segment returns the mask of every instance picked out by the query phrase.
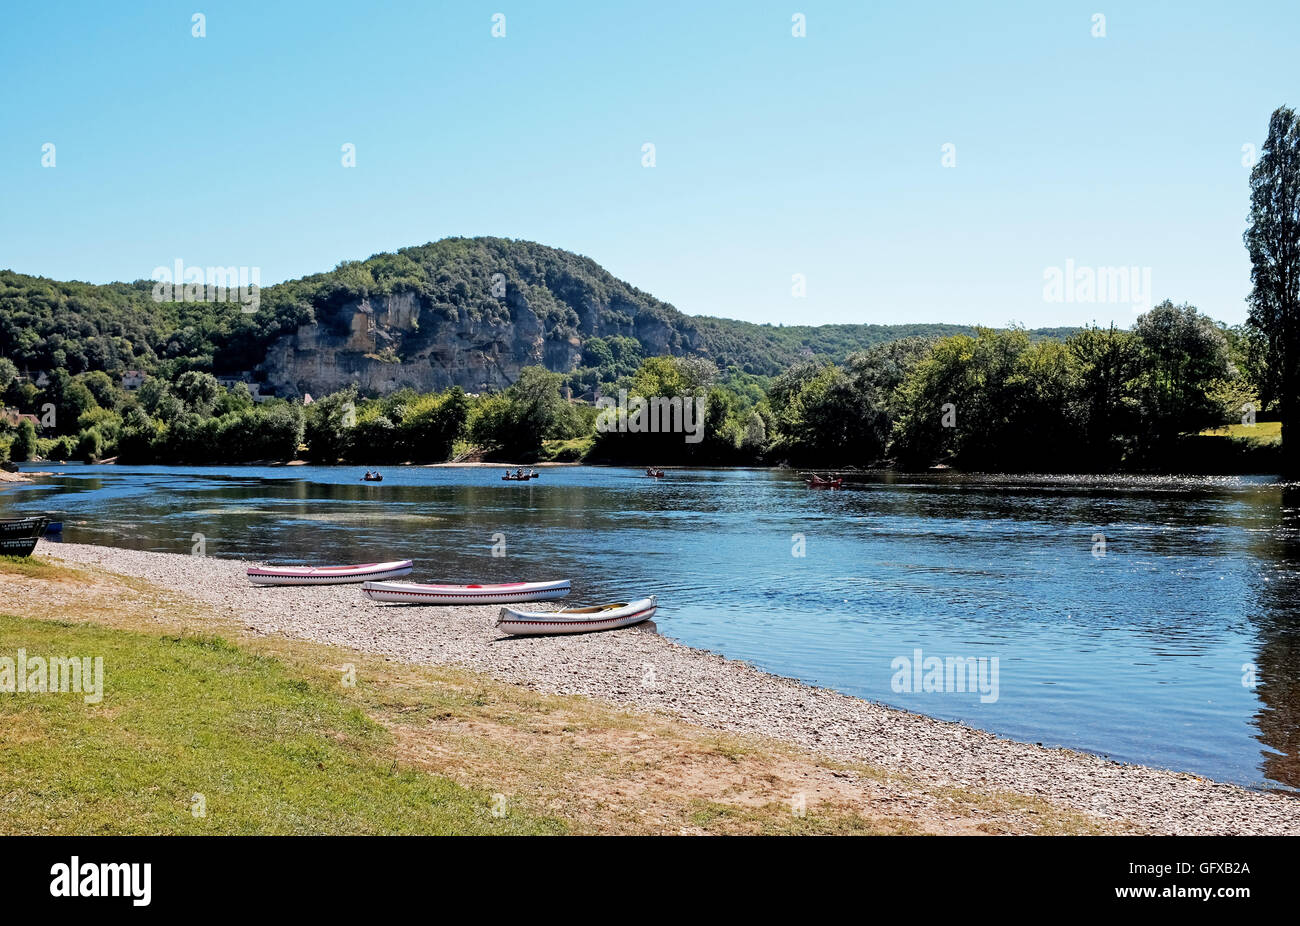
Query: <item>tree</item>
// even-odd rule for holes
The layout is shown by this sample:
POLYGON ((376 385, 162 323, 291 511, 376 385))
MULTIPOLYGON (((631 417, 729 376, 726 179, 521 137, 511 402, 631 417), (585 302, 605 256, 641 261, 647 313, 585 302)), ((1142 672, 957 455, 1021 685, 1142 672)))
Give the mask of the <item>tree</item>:
POLYGON ((7 392, 11 384, 17 379, 19 372, 15 364, 6 357, 0 357, 0 393, 7 392))
POLYGON ((1176 306, 1167 300, 1138 318, 1133 330, 1142 348, 1141 398, 1146 427, 1140 436, 1151 445, 1164 445, 1182 433, 1197 431, 1207 426, 1220 423, 1220 410, 1208 395, 1212 383, 1229 375, 1228 346, 1222 331, 1208 318, 1189 305, 1176 306))
POLYGON ((1300 271, 1300 121, 1292 108, 1280 107, 1271 115, 1268 135, 1259 160, 1251 172, 1251 208, 1244 238, 1252 265, 1249 321, 1267 338, 1267 378, 1263 398, 1267 402, 1276 397, 1282 423, 1282 468, 1285 476, 1300 476, 1300 271))
POLYGON ((195 371, 187 371, 179 376, 171 388, 174 395, 186 404, 187 409, 201 416, 207 416, 212 412, 218 397, 223 389, 212 374, 195 371))
POLYGON ((1132 333, 1118 329, 1112 324, 1109 328, 1087 327, 1070 338, 1065 344, 1077 365, 1080 395, 1086 417, 1086 450, 1090 460, 1090 469, 1110 469, 1121 461, 1124 451, 1119 435, 1131 432, 1137 404, 1130 384, 1139 371, 1140 343, 1132 333))
POLYGON ((29 420, 22 420, 10 448, 10 456, 16 463, 31 460, 36 454, 36 435, 35 428, 29 420))

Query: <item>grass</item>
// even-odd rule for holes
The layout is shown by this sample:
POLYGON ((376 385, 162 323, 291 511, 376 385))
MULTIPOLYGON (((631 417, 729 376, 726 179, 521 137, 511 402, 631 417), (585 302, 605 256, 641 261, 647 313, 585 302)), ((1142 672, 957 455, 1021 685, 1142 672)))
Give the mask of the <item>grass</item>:
POLYGON ((0 620, 0 655, 17 653, 103 657, 106 681, 103 701, 91 705, 78 693, 0 694, 5 758, 0 774, 0 830, 6 833, 99 834, 519 833, 563 833, 559 820, 517 812, 494 818, 491 793, 398 765, 384 757, 392 738, 383 726, 333 691, 288 669, 280 660, 250 652, 215 636, 162 636, 101 627, 2 616, 0 620))
POLYGON ((1200 436, 1211 437, 1225 437, 1235 440, 1240 440, 1255 444, 1262 445, 1281 444, 1281 422, 1273 421, 1261 421, 1252 426, 1236 424, 1207 429, 1200 432, 1200 436))
POLYGON ((562 440, 545 440, 538 456, 538 462, 578 462, 584 459, 590 453, 595 441, 594 436, 589 435, 584 437, 562 440))
POLYGON ((753 834, 1100 833, 1127 829, 1026 796, 935 788, 872 766, 837 763, 778 742, 706 730, 665 716, 629 711, 587 698, 544 694, 456 668, 416 666, 372 655, 256 632, 181 594, 101 569, 37 560, 0 560, 0 590, 8 616, 0 619, 0 656, 13 657, 20 645, 31 655, 104 656, 106 680, 103 702, 90 705, 75 694, 0 694, 0 833, 664 833, 753 834), (206 817, 192 815, 196 793, 206 802, 206 817))

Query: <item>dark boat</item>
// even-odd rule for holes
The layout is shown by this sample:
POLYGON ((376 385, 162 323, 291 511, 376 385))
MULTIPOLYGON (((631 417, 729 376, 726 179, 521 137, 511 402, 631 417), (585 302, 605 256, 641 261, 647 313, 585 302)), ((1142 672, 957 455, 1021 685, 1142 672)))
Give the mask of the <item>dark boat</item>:
POLYGON ((383 476, 379 474, 375 474, 373 475, 366 475, 362 477, 362 481, 375 482, 383 482, 383 476))
POLYGON ((7 537, 0 538, 0 556, 26 557, 31 555, 40 537, 35 536, 25 538, 7 537))
POLYGON ((40 537, 46 530, 49 520, 46 516, 29 516, 17 518, 0 518, 0 539, 23 539, 40 537))

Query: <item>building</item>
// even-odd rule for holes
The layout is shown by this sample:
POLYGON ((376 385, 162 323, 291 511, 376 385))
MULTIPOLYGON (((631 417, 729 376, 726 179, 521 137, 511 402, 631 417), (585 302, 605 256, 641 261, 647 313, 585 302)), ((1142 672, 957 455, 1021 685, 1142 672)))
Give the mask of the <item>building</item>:
POLYGON ((41 427, 40 422, 37 416, 33 414, 21 413, 18 409, 6 407, 0 415, 0 419, 5 425, 15 428, 19 426, 24 421, 29 421, 37 430, 41 427))
POLYGON ((123 372, 122 383, 123 388, 129 391, 134 391, 140 388, 144 381, 145 375, 143 371, 137 370, 127 370, 123 372))

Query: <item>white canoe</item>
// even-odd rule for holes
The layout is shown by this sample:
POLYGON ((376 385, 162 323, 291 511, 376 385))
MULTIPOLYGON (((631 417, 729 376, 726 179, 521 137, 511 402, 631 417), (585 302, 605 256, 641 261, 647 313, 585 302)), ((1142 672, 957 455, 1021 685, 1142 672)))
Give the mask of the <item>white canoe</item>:
POLYGON ((501 584, 463 585, 368 581, 363 584, 362 591, 369 599, 382 602, 436 605, 506 604, 557 599, 566 596, 571 588, 569 579, 544 582, 524 582, 501 584))
POLYGON ((629 603, 616 603, 584 608, 564 609, 553 612, 527 612, 503 607, 494 625, 503 632, 512 635, 553 635, 608 630, 633 625, 649 619, 656 612, 656 595, 629 603))
POLYGON ((357 583, 372 579, 394 578, 407 575, 413 570, 413 562, 409 560, 391 562, 319 567, 276 566, 264 567, 249 567, 247 572, 250 582, 259 585, 312 585, 357 583))

